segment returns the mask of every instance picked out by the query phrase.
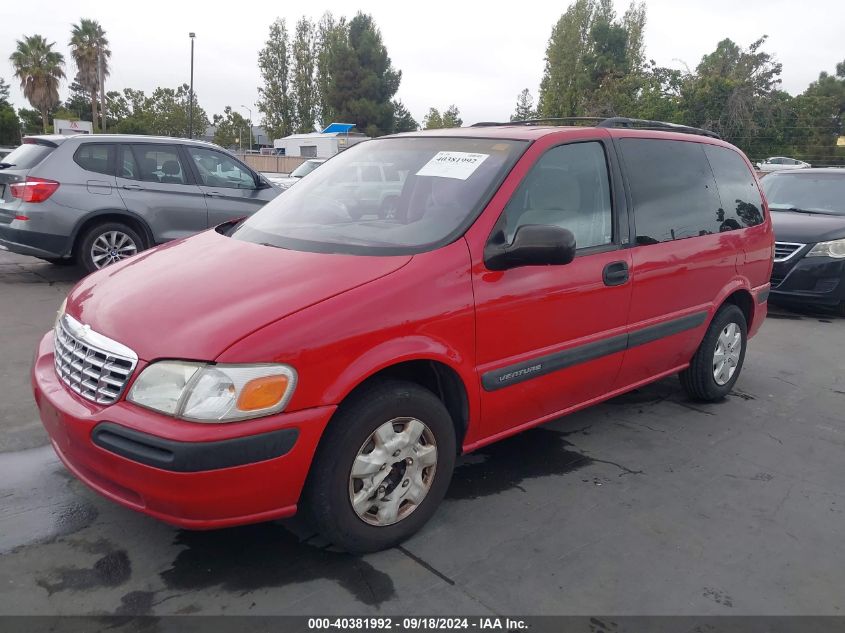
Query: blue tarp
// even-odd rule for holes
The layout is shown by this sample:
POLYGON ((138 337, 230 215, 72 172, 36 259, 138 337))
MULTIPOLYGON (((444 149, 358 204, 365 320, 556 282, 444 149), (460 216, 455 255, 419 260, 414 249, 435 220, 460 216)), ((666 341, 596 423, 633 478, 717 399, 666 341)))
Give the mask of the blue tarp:
POLYGON ((324 129, 322 131, 323 134, 330 133, 348 133, 351 129, 355 127, 355 124, 343 123, 331 123, 324 129))

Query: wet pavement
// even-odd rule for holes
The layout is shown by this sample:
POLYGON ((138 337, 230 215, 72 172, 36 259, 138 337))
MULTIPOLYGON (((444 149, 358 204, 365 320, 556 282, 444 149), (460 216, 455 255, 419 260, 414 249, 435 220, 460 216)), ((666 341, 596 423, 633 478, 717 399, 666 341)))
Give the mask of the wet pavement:
POLYGON ((845 490, 845 363, 842 356, 845 320, 830 315, 776 311, 750 346, 744 371, 734 393, 724 403, 705 405, 686 401, 675 379, 668 379, 461 458, 447 498, 431 522, 404 546, 364 557, 334 551, 296 520, 209 532, 180 531, 99 498, 68 474, 54 456, 36 414, 27 378, 35 341, 51 326, 56 309, 80 271, 0 252, 0 377, 5 388, 0 399, 0 614, 210 614, 660 614, 843 614, 845 610, 845 490))

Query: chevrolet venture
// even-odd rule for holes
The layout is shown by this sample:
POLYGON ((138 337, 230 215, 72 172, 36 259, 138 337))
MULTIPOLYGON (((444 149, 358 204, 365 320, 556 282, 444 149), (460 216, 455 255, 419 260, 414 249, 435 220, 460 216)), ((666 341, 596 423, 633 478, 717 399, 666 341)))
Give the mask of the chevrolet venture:
POLYGON ((86 277, 71 291, 37 351, 31 380, 41 417, 62 462, 83 482, 114 501, 184 528, 208 529, 292 516, 300 507, 327 538, 350 551, 371 551, 397 544, 429 520, 447 491, 456 456, 675 373, 691 398, 710 402, 726 397, 739 377, 748 343, 766 317, 774 233, 751 163, 737 149, 704 130, 614 118, 589 128, 539 122, 479 126, 393 136, 361 143, 343 152, 252 216, 143 253, 86 277), (401 192, 390 217, 351 211, 333 182, 355 164, 378 165, 401 176, 401 192))

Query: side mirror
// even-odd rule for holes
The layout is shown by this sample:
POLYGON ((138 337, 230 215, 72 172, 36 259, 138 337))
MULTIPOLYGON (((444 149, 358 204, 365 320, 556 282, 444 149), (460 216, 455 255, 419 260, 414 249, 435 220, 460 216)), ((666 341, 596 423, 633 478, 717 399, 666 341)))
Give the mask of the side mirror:
POLYGON ((574 259, 576 248, 575 237, 571 231, 560 227, 547 225, 525 225, 518 228, 511 245, 496 241, 488 242, 484 252, 484 261, 489 270, 504 270, 523 266, 560 265, 568 264, 574 259))
POLYGON ((264 178, 257 173, 254 173, 255 189, 260 190, 268 188, 271 186, 264 178))

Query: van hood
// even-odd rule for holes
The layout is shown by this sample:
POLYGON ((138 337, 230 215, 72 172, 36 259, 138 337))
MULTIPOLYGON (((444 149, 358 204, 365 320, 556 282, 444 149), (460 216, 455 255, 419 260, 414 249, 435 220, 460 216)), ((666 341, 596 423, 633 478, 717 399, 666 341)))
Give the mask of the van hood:
POLYGON ((807 244, 838 239, 845 237, 845 216, 801 213, 786 211, 771 211, 771 218, 773 227, 777 241, 801 243, 807 244))
POLYGON ((310 306, 394 272, 409 262, 412 256, 375 257, 294 251, 231 239, 213 230, 156 248, 92 274, 81 281, 68 295, 67 312, 93 330, 129 347, 145 361, 167 358, 210 361, 243 337, 270 323, 310 306))

